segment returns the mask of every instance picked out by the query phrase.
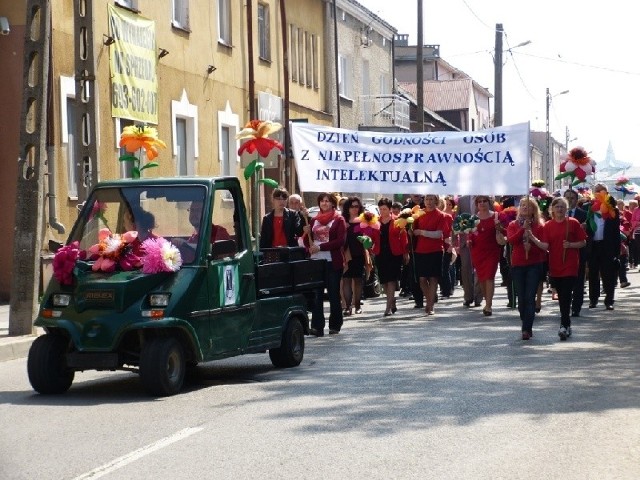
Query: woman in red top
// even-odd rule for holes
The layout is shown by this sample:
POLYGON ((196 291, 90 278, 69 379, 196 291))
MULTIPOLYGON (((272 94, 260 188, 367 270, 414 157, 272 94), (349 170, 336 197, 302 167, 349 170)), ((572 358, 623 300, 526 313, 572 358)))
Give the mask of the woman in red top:
POLYGON ((544 224, 542 241, 534 232, 528 233, 529 239, 538 247, 549 252, 548 262, 550 279, 558 294, 561 317, 561 326, 558 334, 561 340, 566 340, 571 334, 571 323, 570 314, 573 286, 578 275, 579 263, 579 249, 585 246, 587 235, 578 220, 566 216, 568 205, 567 201, 562 197, 556 197, 551 204, 552 218, 544 224))
POLYGON ((542 278, 544 261, 546 261, 546 252, 530 242, 527 231, 539 238, 544 238, 543 229, 538 203, 531 197, 525 197, 520 200, 517 217, 507 226, 507 241, 512 246, 511 261, 511 274, 516 291, 518 308, 522 325, 522 340, 529 340, 533 334, 532 329, 535 316, 537 288, 542 278))
POLYGON ((414 259, 416 275, 419 279, 420 287, 426 301, 425 310, 428 316, 434 314, 433 307, 437 290, 438 280, 442 273, 443 251, 443 239, 451 234, 447 225, 445 214, 436 208, 439 199, 438 195, 428 194, 424 197, 425 208, 422 215, 415 219, 413 226, 413 235, 417 237, 414 259))
POLYGON ((386 295, 386 307, 384 316, 389 316, 397 311, 395 296, 396 284, 399 277, 402 264, 408 264, 408 238, 406 229, 397 227, 394 222, 396 217, 391 213, 392 201, 386 197, 379 200, 378 205, 380 214, 379 219, 380 224, 379 239, 373 244, 373 251, 379 280, 386 295))
POLYGON ((474 268, 485 302, 483 313, 486 317, 492 315, 492 302, 494 294, 494 282, 500 260, 501 247, 505 242, 504 236, 498 228, 500 224, 496 214, 490 208, 492 202, 488 196, 481 195, 475 197, 475 203, 480 221, 475 232, 470 235, 468 242, 470 247, 472 264, 474 268))

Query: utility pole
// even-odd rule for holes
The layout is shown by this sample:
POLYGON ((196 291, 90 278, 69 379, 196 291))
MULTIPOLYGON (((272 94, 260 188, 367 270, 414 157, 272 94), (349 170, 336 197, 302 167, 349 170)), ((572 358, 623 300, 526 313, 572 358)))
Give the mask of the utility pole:
POLYGON ((503 62, 502 58, 503 44, 503 24, 496 24, 495 38, 494 83, 495 96, 494 101, 494 127, 502 126, 503 109, 502 106, 502 78, 503 62))
POLYGON ((417 38, 416 61, 417 74, 416 77, 417 115, 417 132, 424 132, 424 81, 423 48, 423 0, 417 0, 417 38))
POLYGON ((20 134, 20 152, 18 160, 14 243, 13 248, 13 270, 10 300, 9 335, 13 336, 33 334, 33 318, 38 309, 39 279, 43 230, 44 169, 46 158, 46 151, 48 76, 50 58, 49 49, 51 34, 51 6, 49 0, 27 0, 27 15, 23 62, 24 91, 22 100, 20 134))

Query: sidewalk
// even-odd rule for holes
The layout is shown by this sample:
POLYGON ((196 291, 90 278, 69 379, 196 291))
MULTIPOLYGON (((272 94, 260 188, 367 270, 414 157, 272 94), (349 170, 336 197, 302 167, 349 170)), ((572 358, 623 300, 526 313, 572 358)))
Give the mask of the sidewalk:
POLYGON ((37 335, 13 336, 9 337, 9 318, 10 304, 0 304, 0 362, 26 357, 32 343, 35 339, 37 335))

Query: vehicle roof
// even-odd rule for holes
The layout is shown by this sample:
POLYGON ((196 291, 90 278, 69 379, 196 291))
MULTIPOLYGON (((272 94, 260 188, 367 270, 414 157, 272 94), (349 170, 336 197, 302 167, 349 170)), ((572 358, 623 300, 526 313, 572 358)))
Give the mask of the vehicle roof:
POLYGON ((209 186, 221 182, 232 181, 236 182, 239 181, 238 177, 232 176, 204 177, 200 176, 182 176, 178 177, 159 177, 136 179, 122 179, 102 181, 97 184, 95 188, 102 187, 134 187, 144 185, 154 186, 181 185, 198 185, 209 186))

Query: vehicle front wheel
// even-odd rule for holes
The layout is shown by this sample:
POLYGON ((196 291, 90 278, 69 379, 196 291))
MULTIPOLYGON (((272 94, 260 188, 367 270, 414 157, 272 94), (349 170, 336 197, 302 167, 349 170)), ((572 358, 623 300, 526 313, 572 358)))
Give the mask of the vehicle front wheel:
POLYGON ((30 348, 28 356, 27 367, 29 380, 34 390, 42 394, 60 394, 66 392, 70 387, 73 381, 75 373, 73 370, 66 367, 65 355, 68 349, 68 340, 61 335, 49 334, 45 334, 35 339, 30 348))
POLYGON ((156 396, 169 396, 178 393, 182 388, 185 376, 186 364, 184 350, 180 342, 172 337, 167 338, 152 338, 146 341, 141 353, 140 362, 140 377, 142 385, 149 394, 156 396))
POLYGON ((291 319, 288 323, 286 328, 283 334, 281 346, 277 348, 273 348, 269 350, 269 356, 274 366, 280 368, 288 368, 298 366, 302 361, 304 353, 304 329, 299 319, 291 319))

